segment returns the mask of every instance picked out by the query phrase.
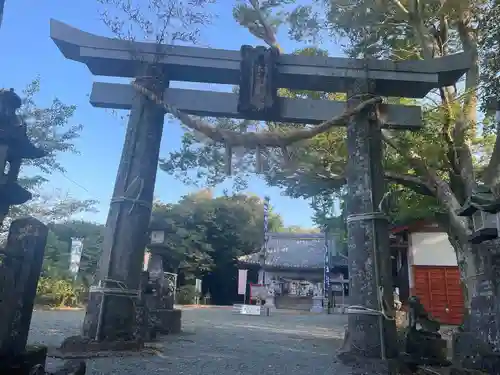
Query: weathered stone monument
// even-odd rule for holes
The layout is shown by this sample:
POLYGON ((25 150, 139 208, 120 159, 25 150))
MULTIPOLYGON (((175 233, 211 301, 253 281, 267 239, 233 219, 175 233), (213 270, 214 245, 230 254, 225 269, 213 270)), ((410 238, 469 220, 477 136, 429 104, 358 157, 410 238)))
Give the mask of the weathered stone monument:
POLYGON ((409 323, 408 330, 406 334, 406 352, 409 357, 407 363, 416 366, 420 365, 443 366, 448 366, 451 364, 447 358, 447 342, 444 340, 439 332, 440 328, 440 323, 432 318, 425 310, 418 297, 413 296, 408 300, 409 310, 409 323))
MULTIPOLYGON (((281 55, 274 49, 242 47, 241 51, 232 51, 123 41, 91 35, 56 21, 51 22, 51 36, 65 57, 86 64, 93 74, 137 79, 131 84, 94 83, 90 101, 96 107, 131 110, 126 139, 109 215, 99 277, 102 283, 118 281, 129 294, 138 289, 143 251, 147 241, 147 229, 151 208, 164 113, 168 111, 192 129, 226 146, 230 173, 232 148, 239 147, 256 150, 258 161, 262 156, 262 147, 282 148, 287 156, 286 146, 328 130, 333 126, 347 126, 349 161, 347 173, 348 194, 348 239, 352 302, 357 307, 350 310, 346 347, 349 352, 375 358, 389 358, 397 355, 396 333, 393 313, 393 287, 389 265, 387 219, 378 209, 385 191, 382 163, 382 127, 397 130, 418 130, 422 125, 420 106, 393 105, 383 103, 382 97, 423 98, 431 89, 452 85, 465 73, 469 64, 468 56, 462 54, 445 57, 431 61, 406 61, 400 62, 307 56, 281 55), (242 133, 214 128, 187 115, 237 118, 319 125, 314 128, 294 130, 284 134, 242 133), (277 88, 347 93, 347 103, 338 101, 278 98, 277 88), (239 94, 168 88, 168 80, 239 85, 239 94)), ((84 327, 84 335, 101 340, 134 340, 132 333, 124 329, 135 317, 134 309, 128 295, 107 298, 96 290, 91 296, 84 327)))
POLYGON ((453 357, 456 362, 460 362, 464 367, 481 370, 492 375, 500 375, 500 322, 498 318, 500 311, 498 300, 500 293, 500 241, 499 237, 500 229, 500 197, 488 188, 484 186, 477 186, 468 198, 458 213, 461 216, 470 218, 473 224, 473 230, 469 238, 474 251, 473 262, 476 272, 472 280, 475 284, 471 298, 471 305, 460 330, 454 333, 453 342, 453 357))
POLYGON ((153 220, 150 226, 150 239, 148 247, 150 254, 147 267, 149 278, 148 282, 153 293, 148 295, 147 304, 154 328, 159 334, 180 333, 181 329, 181 310, 174 308, 174 297, 175 285, 171 285, 171 280, 164 275, 167 270, 167 266, 165 263, 165 254, 172 250, 167 247, 167 239, 168 233, 165 226, 161 222, 153 220))
MULTIPOLYGON (((38 280, 41 272, 48 230, 47 226, 35 218, 28 217, 12 220, 5 246, 0 249, 0 373, 17 375, 46 374, 45 368, 47 348, 43 346, 35 346, 27 344, 38 280)), ((11 206, 22 204, 32 198, 31 193, 18 184, 18 177, 23 159, 35 159, 45 156, 45 152, 32 144, 26 133, 26 124, 15 114, 21 105, 21 98, 12 90, 2 90, 0 92, 0 204, 0 224, 3 222, 11 206)), ((67 374, 83 375, 85 371, 85 363, 68 363, 65 367, 57 372, 61 375, 67 374)))

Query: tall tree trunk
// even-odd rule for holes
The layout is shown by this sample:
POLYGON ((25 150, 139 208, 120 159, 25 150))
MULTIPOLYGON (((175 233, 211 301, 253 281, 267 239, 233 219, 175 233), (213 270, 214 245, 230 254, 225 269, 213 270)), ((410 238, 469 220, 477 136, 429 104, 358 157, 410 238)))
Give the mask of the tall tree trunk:
POLYGON ((466 320, 470 312, 472 299, 475 293, 476 287, 476 276, 479 272, 480 267, 478 261, 478 254, 474 252, 472 244, 468 241, 470 220, 463 218, 459 218, 453 213, 438 215, 437 218, 440 225, 446 232, 451 245, 454 248, 460 273, 460 277, 464 300, 464 320, 466 320))
POLYGON ((479 266, 477 257, 473 252, 473 246, 467 241, 462 241, 457 238, 455 233, 447 232, 451 243, 455 250, 458 265, 460 273, 460 277, 464 300, 464 323, 468 319, 471 308, 472 299, 476 291, 476 277, 479 273, 480 266, 479 266))

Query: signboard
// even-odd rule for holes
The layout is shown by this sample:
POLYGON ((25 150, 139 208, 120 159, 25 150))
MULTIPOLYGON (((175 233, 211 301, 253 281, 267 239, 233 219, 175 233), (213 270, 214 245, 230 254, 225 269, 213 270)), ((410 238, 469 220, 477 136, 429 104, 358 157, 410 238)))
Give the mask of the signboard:
POLYGON ((242 305, 241 308, 240 313, 243 315, 261 315, 261 306, 255 305, 242 305))
POLYGON ((152 231, 151 234, 151 244, 160 244, 164 243, 164 231, 162 230, 158 231, 152 231))
POLYGON ((246 293, 247 276, 248 270, 244 269, 240 269, 239 271, 238 269, 238 294, 241 295, 245 295, 246 293))

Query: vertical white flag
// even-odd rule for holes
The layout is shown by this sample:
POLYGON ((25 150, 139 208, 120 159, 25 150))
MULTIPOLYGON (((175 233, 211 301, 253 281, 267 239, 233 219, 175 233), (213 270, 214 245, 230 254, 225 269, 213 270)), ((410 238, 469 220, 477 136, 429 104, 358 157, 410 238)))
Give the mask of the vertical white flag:
POLYGON ((248 270, 244 269, 240 269, 239 271, 238 269, 238 294, 240 295, 244 295, 246 294, 247 274, 248 270))

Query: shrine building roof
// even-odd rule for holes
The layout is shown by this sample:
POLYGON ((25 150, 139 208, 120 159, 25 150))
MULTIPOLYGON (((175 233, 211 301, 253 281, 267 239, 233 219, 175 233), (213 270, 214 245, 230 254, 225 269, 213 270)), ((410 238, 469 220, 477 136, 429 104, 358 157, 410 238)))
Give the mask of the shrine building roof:
MULTIPOLYGON (((325 256, 325 241, 324 234, 283 233, 269 233, 269 239, 267 244, 266 261, 266 266, 276 268, 313 269, 323 269, 325 256)), ((347 258, 338 254, 334 238, 328 240, 330 248, 331 260, 330 266, 343 266, 347 267, 347 258)), ((257 265, 260 263, 259 252, 239 257, 238 260, 240 264, 250 265, 254 264, 257 265)))

